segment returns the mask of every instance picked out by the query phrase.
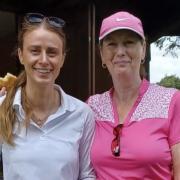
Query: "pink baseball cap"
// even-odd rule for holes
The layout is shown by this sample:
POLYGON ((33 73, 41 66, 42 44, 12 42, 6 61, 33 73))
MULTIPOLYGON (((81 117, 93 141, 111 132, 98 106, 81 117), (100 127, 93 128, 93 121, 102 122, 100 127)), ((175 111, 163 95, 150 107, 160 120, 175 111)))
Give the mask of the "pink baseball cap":
POLYGON ((118 30, 125 29, 130 30, 136 33, 142 37, 144 40, 145 38, 142 23, 140 19, 133 15, 129 13, 124 11, 120 11, 106 18, 102 21, 101 29, 100 30, 99 40, 101 40, 106 36, 112 32, 118 30))

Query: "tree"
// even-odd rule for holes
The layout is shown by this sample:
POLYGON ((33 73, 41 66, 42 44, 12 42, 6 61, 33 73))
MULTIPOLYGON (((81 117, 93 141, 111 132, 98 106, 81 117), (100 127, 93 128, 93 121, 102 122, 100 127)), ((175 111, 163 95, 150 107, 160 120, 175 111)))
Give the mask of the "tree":
POLYGON ((163 86, 166 87, 171 87, 175 88, 180 89, 180 78, 175 75, 173 75, 167 76, 167 75, 163 78, 162 78, 158 84, 163 86))
POLYGON ((164 49, 165 53, 163 54, 164 56, 168 54, 171 54, 172 56, 177 58, 178 57, 178 53, 177 52, 180 48, 180 36, 165 36, 163 37, 162 37, 155 42, 156 46, 160 48, 160 50, 164 49))

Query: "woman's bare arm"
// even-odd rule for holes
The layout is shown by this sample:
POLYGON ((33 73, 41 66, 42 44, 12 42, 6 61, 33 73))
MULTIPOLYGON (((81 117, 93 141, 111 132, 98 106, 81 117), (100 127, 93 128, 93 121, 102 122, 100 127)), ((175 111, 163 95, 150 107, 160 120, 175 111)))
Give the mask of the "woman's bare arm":
POLYGON ((174 180, 180 180, 180 143, 177 144, 173 146, 172 147, 172 154, 173 164, 173 168, 174 180))

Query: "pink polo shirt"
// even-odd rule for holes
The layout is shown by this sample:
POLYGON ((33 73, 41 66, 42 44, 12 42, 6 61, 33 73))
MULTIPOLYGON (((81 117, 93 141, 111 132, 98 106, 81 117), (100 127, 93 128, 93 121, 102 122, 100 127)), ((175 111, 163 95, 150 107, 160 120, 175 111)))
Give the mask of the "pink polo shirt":
POLYGON ((139 95, 136 101, 125 120, 124 125, 121 131, 120 140, 120 156, 118 157, 113 156, 111 150, 111 143, 114 138, 113 132, 113 128, 117 125, 119 121, 116 106, 112 99, 113 89, 102 94, 99 94, 92 96, 88 99, 88 103, 95 113, 96 123, 96 129, 91 151, 91 159, 97 175, 97 180, 169 180, 173 179, 172 170, 172 165, 171 146, 177 143, 180 143, 180 92, 171 88, 166 88, 153 84, 149 84, 149 82, 143 79, 139 91, 139 95))

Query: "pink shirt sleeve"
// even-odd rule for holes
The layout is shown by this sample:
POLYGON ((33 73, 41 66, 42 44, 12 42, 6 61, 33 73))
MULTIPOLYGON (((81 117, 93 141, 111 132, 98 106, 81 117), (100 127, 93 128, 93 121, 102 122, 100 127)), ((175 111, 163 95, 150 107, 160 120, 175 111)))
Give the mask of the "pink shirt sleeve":
POLYGON ((177 91, 174 95, 171 102, 169 112, 169 142, 170 146, 174 145, 178 143, 180 143, 180 91, 177 91))

